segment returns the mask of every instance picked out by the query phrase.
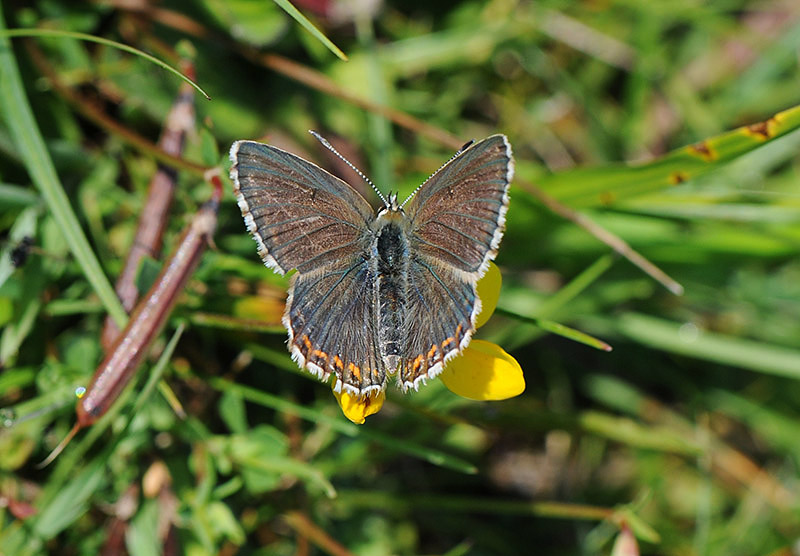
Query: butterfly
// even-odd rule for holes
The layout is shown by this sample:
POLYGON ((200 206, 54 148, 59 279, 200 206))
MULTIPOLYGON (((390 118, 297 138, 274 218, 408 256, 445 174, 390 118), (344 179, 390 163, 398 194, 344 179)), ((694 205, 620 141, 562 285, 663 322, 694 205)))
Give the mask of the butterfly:
MULTIPOLYGON (((441 372, 445 363, 464 349, 470 341, 481 305, 475 286, 496 254, 504 231, 509 199, 508 192, 515 168, 508 138, 498 134, 464 146, 400 205, 395 193, 386 198, 375 188, 385 205, 376 213, 363 196, 344 181, 300 157, 270 145, 245 140, 235 142, 230 149, 231 176, 238 205, 265 265, 281 275, 294 269, 282 322, 288 331, 288 348, 295 362, 324 381, 333 373, 337 379, 335 390, 361 396, 384 391, 389 377, 395 374, 401 390, 415 389, 441 372)), ((328 142, 311 132, 343 160, 328 142)))

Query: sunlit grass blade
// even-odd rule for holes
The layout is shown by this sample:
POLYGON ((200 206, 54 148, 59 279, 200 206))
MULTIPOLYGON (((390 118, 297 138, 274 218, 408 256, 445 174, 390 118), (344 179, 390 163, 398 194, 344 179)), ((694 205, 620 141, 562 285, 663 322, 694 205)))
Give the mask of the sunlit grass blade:
POLYGON ((638 165, 613 165, 597 168, 583 168, 552 174, 541 178, 538 182, 541 187, 559 200, 571 206, 587 206, 608 205, 626 199, 671 187, 718 168, 742 155, 800 128, 800 105, 778 113, 764 121, 737 128, 733 130, 675 150, 651 162, 638 165))
MULTIPOLYGON (((114 320, 121 326, 127 321, 127 316, 90 246, 61 184, 27 99, 13 52, 7 38, 0 37, 0 105, 3 109, 4 119, 11 130, 22 158, 32 179, 40 191, 63 234, 66 241, 88 280, 114 320)), ((0 13, 0 32, 6 26, 0 13)))
POLYGON ((241 456, 236 459, 238 463, 251 467, 265 473, 271 473, 288 474, 299 478, 309 483, 314 485, 329 498, 336 498, 336 490, 322 472, 311 464, 306 463, 293 458, 273 456, 268 458, 258 457, 249 457, 241 456))
POLYGON ((43 29, 31 28, 29 29, 0 29, 0 37, 40 37, 45 36, 50 37, 69 38, 98 43, 118 49, 143 58, 173 74, 188 83, 193 87, 209 101, 211 97, 196 83, 190 78, 178 70, 155 57, 138 49, 122 43, 101 37, 78 32, 55 29, 43 29))
POLYGON ((696 456, 702 453, 701 447, 693 440, 667 426, 649 426, 631 418, 614 415, 598 411, 587 411, 578 416, 580 427, 587 432, 630 446, 648 450, 653 450, 688 456, 696 456))
POLYGON ((607 254, 602 256, 562 287, 553 295, 547 299, 537 308, 536 313, 538 317, 547 317, 558 311, 592 284, 596 282, 606 271, 612 267, 616 257, 612 254, 607 254))
POLYGON ((298 10, 287 0, 274 0, 276 4, 280 7, 323 44, 340 59, 347 61, 348 57, 323 33, 315 26, 298 10))

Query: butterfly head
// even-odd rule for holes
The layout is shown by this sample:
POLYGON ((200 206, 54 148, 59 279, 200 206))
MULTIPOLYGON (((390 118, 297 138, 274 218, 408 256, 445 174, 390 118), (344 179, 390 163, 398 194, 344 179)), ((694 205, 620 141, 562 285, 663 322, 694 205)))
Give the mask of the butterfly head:
POLYGON ((388 199, 384 199, 385 207, 380 210, 378 216, 386 216, 399 215, 403 213, 402 207, 398 201, 397 192, 390 192, 388 199))

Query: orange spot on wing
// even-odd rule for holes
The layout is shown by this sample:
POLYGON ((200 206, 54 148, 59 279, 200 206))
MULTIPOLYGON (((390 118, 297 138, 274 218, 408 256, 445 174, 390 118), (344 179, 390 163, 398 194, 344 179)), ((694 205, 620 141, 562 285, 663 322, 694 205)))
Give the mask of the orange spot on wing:
POLYGON ((307 335, 304 334, 302 338, 302 340, 305 346, 308 350, 312 350, 312 344, 309 339, 307 335))
POLYGON ((429 359, 433 358, 436 354, 438 348, 439 347, 435 344, 434 343, 428 353, 427 358, 429 359))
POLYGON ((361 375, 360 368, 356 365, 351 362, 348 366, 348 369, 353 375, 357 380, 361 380, 361 375))
POLYGON ((342 361, 339 357, 338 355, 334 355, 334 363, 337 368, 341 370, 343 370, 344 366, 342 361))
POLYGON ((328 356, 328 354, 322 351, 314 349, 312 353, 316 356, 320 358, 325 359, 327 362, 328 356))
POLYGON ((424 359, 423 355, 419 355, 414 359, 412 367, 412 372, 416 373, 422 364, 424 360, 424 359))

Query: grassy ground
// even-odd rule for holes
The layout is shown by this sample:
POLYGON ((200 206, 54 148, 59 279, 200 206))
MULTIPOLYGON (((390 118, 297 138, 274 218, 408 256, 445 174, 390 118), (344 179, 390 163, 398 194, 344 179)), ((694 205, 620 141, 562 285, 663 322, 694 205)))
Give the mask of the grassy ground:
MULTIPOLYGON (((345 62, 272 2, 162 2, 136 12, 113 3, 50 2, 3 2, 5 28, 43 28, 81 32, 135 46, 184 71, 189 61, 210 102, 196 94, 196 125, 178 162, 153 148, 182 81, 151 62, 106 44, 54 37, 0 39, 0 418, 0 554, 96 554, 99 550, 199 554, 611 554, 620 530, 630 527, 643 555, 794 555, 800 534, 800 340, 800 195, 798 191, 800 6, 794 1, 544 2, 295 2, 350 60, 345 62), (287 282, 261 266, 226 180, 217 233, 140 374, 108 415, 79 434, 53 465, 35 467, 75 423, 75 387, 86 384, 103 356, 100 336, 106 314, 125 319, 111 288, 122 268, 158 159, 179 168, 163 251, 172 251, 180 231, 211 193, 202 169, 228 165, 226 151, 236 138, 262 139, 317 161, 361 188, 305 131, 318 129, 384 190, 411 191, 467 140, 505 132, 515 149, 517 170, 505 238, 497 260, 505 278, 498 311, 478 335, 504 346, 525 369, 526 393, 504 402, 472 402, 450 393, 438 380, 408 397, 391 387, 384 410, 359 427, 344 419, 328 387, 295 368, 286 351, 279 316, 287 282), (610 353, 550 332, 554 321, 612 344, 610 353), (8 257, 26 236, 34 240, 29 257, 16 268, 8 257)), ((158 264, 144 263, 138 283, 145 290, 158 264)))

